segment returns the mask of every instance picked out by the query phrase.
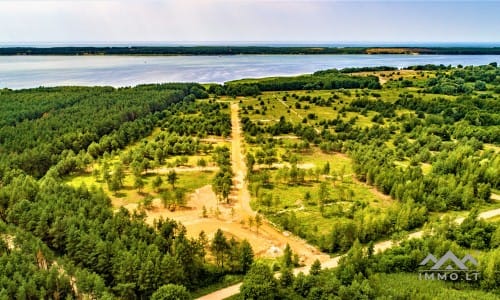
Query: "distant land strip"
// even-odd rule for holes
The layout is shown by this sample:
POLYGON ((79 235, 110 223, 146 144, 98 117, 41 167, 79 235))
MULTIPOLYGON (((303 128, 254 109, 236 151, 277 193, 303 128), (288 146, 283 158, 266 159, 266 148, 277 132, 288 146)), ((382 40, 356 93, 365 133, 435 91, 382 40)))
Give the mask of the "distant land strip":
POLYGON ((118 47, 0 47, 0 55, 113 55, 161 55, 165 56, 176 55, 271 55, 340 54, 382 54, 447 55, 500 55, 500 47, 284 47, 262 46, 136 46, 126 47, 120 46, 118 47))

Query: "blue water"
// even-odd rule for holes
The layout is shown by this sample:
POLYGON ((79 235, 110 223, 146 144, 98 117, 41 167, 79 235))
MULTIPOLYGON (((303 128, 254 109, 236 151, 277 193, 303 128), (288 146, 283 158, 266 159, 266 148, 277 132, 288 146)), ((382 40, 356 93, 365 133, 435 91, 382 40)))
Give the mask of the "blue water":
POLYGON ((324 69, 335 68, 375 66, 386 66, 403 67, 420 64, 469 65, 483 65, 492 62, 500 63, 500 55, 237 55, 233 56, 0 56, 0 89, 5 87, 15 89, 43 86, 78 85, 95 86, 93 85, 130 86, 146 83, 177 82, 199 82, 203 83, 212 82, 222 83, 229 80, 270 76, 281 76, 302 74, 324 69))

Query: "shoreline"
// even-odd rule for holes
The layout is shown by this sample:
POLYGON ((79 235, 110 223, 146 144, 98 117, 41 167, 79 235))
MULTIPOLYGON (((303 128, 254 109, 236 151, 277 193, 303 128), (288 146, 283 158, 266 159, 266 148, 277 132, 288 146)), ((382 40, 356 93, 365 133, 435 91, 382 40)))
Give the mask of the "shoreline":
POLYGON ((265 46, 149 46, 139 46, 123 47, 125 46, 95 47, 68 46, 66 47, 0 47, 0 56, 103 56, 224 56, 247 55, 344 55, 348 54, 353 55, 500 55, 500 47, 496 46, 490 47, 408 47, 404 46, 398 47, 291 47, 265 46))

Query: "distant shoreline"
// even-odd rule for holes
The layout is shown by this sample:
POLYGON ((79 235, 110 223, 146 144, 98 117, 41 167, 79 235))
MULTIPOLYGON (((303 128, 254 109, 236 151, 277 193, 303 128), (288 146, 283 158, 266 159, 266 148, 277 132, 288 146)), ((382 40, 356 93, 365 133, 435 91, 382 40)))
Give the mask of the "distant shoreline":
POLYGON ((395 46, 379 47, 313 47, 251 46, 135 46, 127 47, 123 46, 95 47, 68 46, 66 47, 0 47, 0 56, 35 55, 57 55, 72 56, 95 55, 147 55, 170 56, 187 55, 192 56, 211 55, 215 56, 238 55, 319 55, 326 54, 330 55, 335 54, 390 54, 413 55, 500 55, 500 47, 399 47, 395 46))

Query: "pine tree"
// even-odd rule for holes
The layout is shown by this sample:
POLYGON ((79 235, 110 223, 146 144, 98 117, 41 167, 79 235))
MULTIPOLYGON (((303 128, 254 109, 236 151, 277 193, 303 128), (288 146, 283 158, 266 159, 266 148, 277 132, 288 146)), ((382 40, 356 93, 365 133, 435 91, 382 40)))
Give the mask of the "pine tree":
POLYGON ((321 264, 319 260, 317 259, 316 259, 311 266, 309 274, 314 276, 319 274, 321 270, 321 264))
POLYGON ((239 255, 240 253, 239 262, 241 270, 242 273, 246 273, 250 268, 253 263, 254 255, 253 250, 248 240, 244 239, 240 244, 240 248, 239 255))
POLYGON ((224 258, 227 250, 229 249, 229 245, 226 238, 223 233, 220 229, 218 229, 215 234, 211 244, 210 248, 212 252, 216 258, 217 265, 221 267, 222 268, 224 268, 224 258))
POLYGON ((282 261, 283 267, 286 268, 291 268, 293 265, 293 259, 292 261, 293 256, 293 252, 289 244, 287 243, 283 252, 282 261))

